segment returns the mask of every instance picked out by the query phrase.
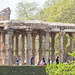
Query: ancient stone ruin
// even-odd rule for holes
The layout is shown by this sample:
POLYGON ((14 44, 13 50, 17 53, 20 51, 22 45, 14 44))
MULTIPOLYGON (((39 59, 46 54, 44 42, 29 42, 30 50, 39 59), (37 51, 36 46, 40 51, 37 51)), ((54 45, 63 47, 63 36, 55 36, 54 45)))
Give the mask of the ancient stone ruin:
MULTIPOLYGON (((39 20, 10 20, 10 16, 11 12, 10 8, 7 8, 3 10, 0 13, 0 64, 4 64, 13 65, 16 60, 16 57, 14 60, 14 56, 17 57, 15 56, 19 56, 19 50, 18 39, 20 34, 21 38, 21 51, 20 49, 21 55, 21 64, 24 65, 24 61, 25 57, 27 61, 26 63, 30 65, 30 60, 33 55, 34 58, 35 59, 36 56, 35 41, 37 34, 39 37, 39 51, 38 49, 39 56, 38 54, 39 58, 37 60, 39 60, 39 62, 41 61, 42 57, 42 41, 44 36, 45 38, 45 57, 46 63, 48 63, 49 55, 49 50, 50 52, 49 48, 50 44, 49 46, 49 37, 51 37, 51 46, 52 44, 51 48, 52 46, 51 53, 51 61, 54 62, 55 58, 54 40, 56 34, 59 34, 60 36, 60 51, 59 49, 60 55, 60 62, 63 62, 63 50, 64 52, 63 45, 63 41, 64 43, 63 38, 64 34, 68 34, 70 37, 70 53, 74 52, 73 51, 73 41, 75 30, 75 24, 63 23, 56 23, 46 22, 39 20), (24 42, 26 39, 26 43, 24 42)), ((69 59, 70 59, 72 62, 73 58, 71 55, 69 59)), ((36 60, 35 60, 34 61, 34 65, 36 61, 36 60)))

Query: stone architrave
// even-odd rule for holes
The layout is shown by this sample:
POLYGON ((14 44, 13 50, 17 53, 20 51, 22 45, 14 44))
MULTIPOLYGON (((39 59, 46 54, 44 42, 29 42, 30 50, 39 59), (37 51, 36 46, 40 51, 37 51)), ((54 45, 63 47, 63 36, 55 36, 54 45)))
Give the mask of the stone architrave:
POLYGON ((35 63, 35 42, 36 34, 34 32, 32 35, 32 57, 34 57, 33 62, 34 65, 35 63))
POLYGON ((39 62, 41 62, 42 58, 42 42, 43 36, 41 31, 40 30, 39 37, 39 62))
POLYGON ((45 59, 46 63, 48 63, 49 57, 49 31, 46 31, 45 40, 45 59))
POLYGON ((31 63, 30 64, 31 58, 31 33, 32 29, 26 29, 27 33, 27 64, 30 65, 31 63))
MULTIPOLYGON (((70 39, 70 53, 73 53, 73 40, 74 36, 73 33, 69 33, 70 39)), ((73 61, 73 56, 70 56, 70 61, 73 61)))
POLYGON ((64 52, 63 47, 63 38, 65 33, 63 31, 59 33, 60 37, 60 61, 62 64, 63 60, 63 50, 64 52))
POLYGON ((24 48, 25 44, 25 35, 26 34, 22 33, 22 39, 21 37, 22 42, 22 46, 21 53, 22 65, 24 65, 25 53, 25 46, 24 48))
POLYGON ((11 44, 12 40, 12 34, 13 30, 12 29, 8 29, 7 34, 8 32, 8 65, 11 65, 11 54, 12 46, 11 48, 12 42, 11 44))
POLYGON ((51 33, 51 43, 52 47, 51 52, 51 56, 52 64, 54 62, 55 58, 55 50, 54 46, 55 40, 55 33, 51 33))

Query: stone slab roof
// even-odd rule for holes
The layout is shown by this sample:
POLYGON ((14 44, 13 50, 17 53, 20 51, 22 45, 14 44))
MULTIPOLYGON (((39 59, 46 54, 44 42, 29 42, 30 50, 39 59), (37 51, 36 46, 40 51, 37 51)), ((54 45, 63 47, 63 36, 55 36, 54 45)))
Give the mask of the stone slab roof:
POLYGON ((51 28, 55 28, 66 27, 70 28, 70 27, 75 29, 75 24, 69 23, 55 23, 49 22, 45 22, 41 20, 7 20, 5 21, 0 21, 0 27, 6 27, 4 26, 10 27, 14 29, 20 29, 27 28, 38 29, 42 29, 51 28))

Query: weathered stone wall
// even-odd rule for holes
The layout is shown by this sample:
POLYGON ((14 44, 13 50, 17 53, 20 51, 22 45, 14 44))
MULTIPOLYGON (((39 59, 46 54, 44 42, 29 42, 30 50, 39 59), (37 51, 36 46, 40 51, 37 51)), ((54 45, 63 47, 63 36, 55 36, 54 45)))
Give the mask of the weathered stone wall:
POLYGON ((11 11, 9 7, 4 9, 0 12, 0 21, 5 20, 10 20, 10 17, 11 11))
MULTIPOLYGON (((11 11, 9 7, 6 8, 1 11, 0 12, 0 21, 6 20, 10 20, 10 17, 11 11)), ((2 57, 3 59, 2 54, 3 50, 2 49, 3 44, 2 41, 2 37, 0 37, 0 65, 2 65, 3 64, 2 57)), ((5 55, 6 53, 5 58, 5 64, 8 64, 7 60, 8 62, 7 55, 8 45, 9 44, 5 43, 5 49, 6 47, 5 55)), ((5 41, 8 39, 6 34, 6 38, 5 41)), ((2 35, 2 34, 1 33, 1 35, 2 35)))

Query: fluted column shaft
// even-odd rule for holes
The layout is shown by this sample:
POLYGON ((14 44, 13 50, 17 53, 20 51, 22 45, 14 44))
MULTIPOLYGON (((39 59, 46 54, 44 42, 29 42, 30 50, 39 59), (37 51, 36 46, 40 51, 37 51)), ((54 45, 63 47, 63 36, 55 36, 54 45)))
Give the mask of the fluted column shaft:
MULTIPOLYGON (((70 53, 73 53, 73 39, 74 37, 72 33, 69 34, 70 38, 70 53)), ((73 56, 70 56, 70 61, 73 61, 73 56)))
POLYGON ((25 44, 25 36, 26 35, 22 34, 22 38, 21 41, 22 39, 22 44, 21 55, 22 65, 24 65, 24 61, 25 55, 25 46, 24 48, 25 44))
POLYGON ((1 55, 1 32, 0 34, 0 57, 1 55))
POLYGON ((42 33, 40 31, 39 36, 39 62, 41 62, 42 58, 42 42, 43 36, 42 38, 42 33))
POLYGON ((33 32, 32 37, 32 57, 34 57, 33 62, 34 65, 35 63, 35 40, 36 36, 33 32))
POLYGON ((52 64, 54 62, 55 58, 55 50, 54 46, 55 40, 55 34, 53 32, 51 35, 51 39, 52 47, 51 52, 51 56, 52 64))
POLYGON ((27 31, 27 64, 30 65, 31 55, 31 31, 33 30, 29 29, 27 31))
POLYGON ((11 65, 11 48, 12 42, 11 44, 12 38, 12 30, 10 29, 6 32, 8 32, 8 65, 11 65))
POLYGON ((11 50, 12 48, 11 55, 11 61, 13 66, 13 64, 14 60, 13 62, 14 58, 12 57, 14 57, 13 53, 14 55, 14 35, 12 35, 12 43, 11 50))
POLYGON ((45 57, 46 63, 48 63, 49 57, 49 33, 50 32, 46 31, 45 43, 45 57))
POLYGON ((15 37, 16 42, 15 40, 16 44, 15 45, 16 49, 15 47, 15 53, 17 57, 18 55, 18 36, 20 35, 17 34, 15 35, 16 39, 15 37))
POLYGON ((3 64, 5 64, 5 34, 2 30, 2 52, 3 64))
POLYGON ((63 47, 63 42, 64 32, 60 32, 59 35, 60 33, 60 60, 61 64, 63 61, 63 50, 64 52, 63 47))

